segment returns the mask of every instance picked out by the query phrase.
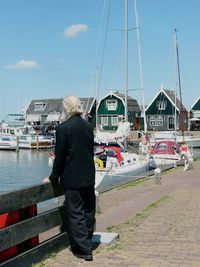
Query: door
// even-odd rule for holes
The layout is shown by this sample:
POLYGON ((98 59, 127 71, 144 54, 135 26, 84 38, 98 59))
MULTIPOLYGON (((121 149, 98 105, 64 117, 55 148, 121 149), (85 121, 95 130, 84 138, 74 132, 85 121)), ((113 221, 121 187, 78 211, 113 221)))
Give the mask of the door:
POLYGON ((169 117, 168 120, 168 129, 171 130, 175 130, 174 119, 174 117, 169 117))

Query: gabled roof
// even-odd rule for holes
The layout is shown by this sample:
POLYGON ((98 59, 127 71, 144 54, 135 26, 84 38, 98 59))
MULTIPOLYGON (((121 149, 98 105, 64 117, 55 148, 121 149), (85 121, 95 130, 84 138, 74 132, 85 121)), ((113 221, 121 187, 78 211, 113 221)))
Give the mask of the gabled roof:
MULTIPOLYGON (((164 89, 165 92, 172 101, 175 106, 175 92, 171 90, 164 89)), ((180 99, 179 101, 178 97, 176 97, 176 105, 180 111, 181 104, 180 99)), ((182 109, 183 111, 187 111, 187 110, 183 104, 182 105, 182 109)))
POLYGON ((47 114, 57 112, 62 113, 62 103, 63 99, 61 98, 57 98, 59 99, 35 99, 31 100, 27 108, 26 113, 27 114, 47 114), (45 105, 44 109, 42 111, 40 110, 35 110, 35 104, 37 103, 44 103, 45 105))
MULTIPOLYGON (((127 96, 127 104, 128 108, 127 106, 128 111, 140 112, 141 110, 139 105, 137 101, 137 100, 130 96, 127 96)), ((99 105, 100 103, 100 102, 109 96, 112 95, 119 99, 123 102, 123 103, 125 107, 125 94, 124 94, 117 92, 111 92, 105 96, 101 99, 100 98, 99 105)))
MULTIPOLYGON (((176 108, 178 112, 180 111, 181 103, 179 99, 178 98, 177 96, 175 99, 175 92, 171 90, 164 89, 162 85, 160 89, 158 92, 151 102, 146 108, 145 111, 149 110, 148 109, 153 103, 159 95, 161 93, 163 93, 168 99, 174 107, 176 107, 176 108), (176 99, 176 103, 175 102, 176 99), (176 106, 174 105, 176 104, 176 106)), ((184 105, 182 103, 182 109, 183 111, 187 111, 184 105)))
POLYGON ((200 110, 200 96, 194 103, 191 107, 190 109, 191 111, 194 110, 200 110))
POLYGON ((94 106, 96 99, 93 97, 89 97, 91 98, 80 98, 80 100, 82 104, 83 109, 85 113, 90 113, 92 109, 93 105, 94 106))
MULTIPOLYGON (((62 113, 63 109, 62 102, 63 102, 63 98, 56 98, 54 99, 35 99, 31 100, 27 108, 26 113, 27 114, 41 114, 58 113, 62 113), (42 110, 35 110, 35 104, 38 103, 44 103, 45 105, 44 109, 42 110)), ((80 98, 81 104, 82 102, 84 112, 86 113, 90 113, 93 106, 95 102, 95 98, 93 97, 89 98, 80 98)))

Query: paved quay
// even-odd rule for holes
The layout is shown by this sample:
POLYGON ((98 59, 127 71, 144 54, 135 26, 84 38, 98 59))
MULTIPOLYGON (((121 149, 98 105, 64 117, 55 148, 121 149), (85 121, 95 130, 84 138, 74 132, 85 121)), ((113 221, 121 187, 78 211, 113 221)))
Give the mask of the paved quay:
POLYGON ((73 267, 77 266, 114 267, 114 266, 139 267, 200 267, 200 162, 199 160, 194 163, 192 170, 184 172, 182 167, 168 171, 162 174, 161 184, 156 184, 153 177, 144 180, 100 195, 100 201, 102 213, 97 215, 97 231, 109 231, 119 233, 120 237, 119 241, 110 246, 101 245, 94 250, 94 262, 89 262, 75 258, 71 253, 68 248, 60 252, 56 256, 52 256, 41 264, 35 266, 56 267, 73 267))

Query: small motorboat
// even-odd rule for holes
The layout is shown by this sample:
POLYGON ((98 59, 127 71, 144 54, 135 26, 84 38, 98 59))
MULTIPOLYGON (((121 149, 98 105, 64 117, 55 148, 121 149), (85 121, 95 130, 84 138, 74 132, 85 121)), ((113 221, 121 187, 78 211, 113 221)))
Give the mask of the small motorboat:
POLYGON ((0 134, 0 150, 16 150, 17 148, 17 141, 15 136, 11 135, 6 135, 0 134))
POLYGON ((179 145, 177 144, 175 140, 160 140, 156 141, 151 151, 151 154, 155 161, 157 166, 170 165, 177 165, 177 164, 181 159, 181 153, 179 145))

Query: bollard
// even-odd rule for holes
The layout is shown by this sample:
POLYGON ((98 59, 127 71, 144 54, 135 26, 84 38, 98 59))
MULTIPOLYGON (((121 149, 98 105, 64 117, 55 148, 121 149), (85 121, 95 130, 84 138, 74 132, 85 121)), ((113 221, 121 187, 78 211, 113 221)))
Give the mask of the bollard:
POLYGON ((19 136, 16 136, 16 140, 17 144, 16 148, 16 152, 19 152, 19 136))
POLYGON ((161 182, 161 169, 160 168, 156 168, 154 172, 155 176, 154 177, 154 182, 155 184, 159 184, 160 186, 161 182))
POLYGON ((36 136, 37 148, 38 150, 39 148, 39 137, 37 132, 36 136))

